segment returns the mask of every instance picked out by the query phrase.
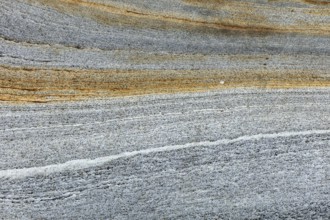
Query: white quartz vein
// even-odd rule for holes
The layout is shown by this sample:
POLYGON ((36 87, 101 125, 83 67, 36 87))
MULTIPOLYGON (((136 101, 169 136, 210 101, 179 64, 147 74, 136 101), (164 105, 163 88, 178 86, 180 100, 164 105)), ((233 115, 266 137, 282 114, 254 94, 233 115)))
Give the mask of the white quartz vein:
POLYGON ((308 130, 304 131, 286 131, 277 133, 263 134, 259 134, 247 136, 242 136, 232 139, 223 139, 215 141, 207 141, 187 143, 182 145, 173 145, 147 149, 137 150, 138 151, 125 152, 115 155, 106 156, 93 159, 85 159, 73 160, 60 164, 55 164, 39 167, 35 167, 16 169, 0 170, 0 178, 4 178, 15 179, 31 177, 39 175, 45 175, 45 176, 65 171, 77 170, 100 166, 117 159, 133 157, 139 155, 145 155, 153 153, 165 152, 196 147, 201 147, 214 146, 224 144, 229 144, 237 142, 246 141, 251 141, 255 140, 281 138, 296 136, 319 135, 326 134, 330 134, 330 130, 308 130))

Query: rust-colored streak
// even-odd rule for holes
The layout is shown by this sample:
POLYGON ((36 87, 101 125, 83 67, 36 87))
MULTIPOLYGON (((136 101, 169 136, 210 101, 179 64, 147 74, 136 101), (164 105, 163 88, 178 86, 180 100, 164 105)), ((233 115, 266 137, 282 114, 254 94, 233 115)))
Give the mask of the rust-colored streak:
POLYGON ((160 70, 156 71, 140 70, 91 70, 69 69, 55 69, 25 68, 5 66, 0 66, 0 100, 4 101, 25 102, 46 102, 61 101, 80 100, 92 98, 112 97, 151 94, 186 92, 203 91, 215 89, 223 89, 243 87, 272 88, 287 88, 310 87, 317 87, 330 86, 330 77, 325 74, 315 74, 310 71, 289 70, 291 71, 263 70, 226 71, 220 70, 184 70, 180 71, 170 70, 160 70))
POLYGON ((210 0, 206 1, 202 0, 184 0, 184 2, 195 4, 222 4, 230 2, 227 0, 210 0))
MULTIPOLYGON (((212 6, 211 8, 215 7, 214 4, 218 5, 225 4, 228 11, 234 14, 228 18, 210 17, 204 19, 196 17, 192 17, 188 14, 166 13, 144 9, 140 9, 114 6, 110 4, 103 4, 90 1, 76 0, 61 0, 57 1, 49 0, 30 0, 28 1, 38 2, 56 9, 62 12, 91 18, 97 21, 108 25, 129 26, 137 28, 175 29, 192 30, 200 30, 202 27, 204 31, 215 29, 216 30, 225 30, 252 33, 268 34, 273 33, 296 33, 311 34, 330 35, 330 28, 325 24, 317 23, 307 24, 306 27, 302 27, 301 24, 277 24, 268 21, 267 17, 259 14, 254 10, 255 4, 249 3, 245 3, 234 1, 223 1, 215 0, 205 3, 206 1, 189 0, 190 3, 212 6)), ((290 11, 285 11, 278 9, 269 9, 273 12, 284 14, 283 17, 289 15, 290 11)), ((224 9, 219 8, 220 11, 224 9)))
MULTIPOLYGON (((191 4, 203 5, 207 6, 209 5, 216 6, 220 6, 232 4, 236 2, 238 2, 242 3, 241 1, 237 0, 206 0, 208 1, 202 0, 182 0, 185 2, 191 4)), ((311 4, 321 5, 325 5, 330 4, 330 1, 322 0, 294 0, 291 2, 303 2, 311 4)), ((281 0, 268 0, 268 2, 287 2, 289 1, 281 0)))
POLYGON ((303 0, 307 3, 319 5, 326 5, 330 4, 330 1, 326 1, 312 0, 303 0))
POLYGON ((157 12, 153 13, 152 11, 138 11, 135 9, 120 8, 112 5, 79 0, 61 0, 56 2, 48 0, 30 0, 33 1, 37 1, 66 13, 89 17, 97 21, 108 25, 127 26, 138 28, 169 29, 193 30, 198 31, 203 27, 203 31, 210 29, 222 29, 235 31, 254 32, 264 34, 275 32, 282 32, 279 30, 259 24, 258 25, 252 24, 247 25, 236 23, 231 20, 218 21, 216 18, 214 21, 207 21, 199 19, 193 19, 185 17, 178 17, 170 14, 166 14, 157 12))

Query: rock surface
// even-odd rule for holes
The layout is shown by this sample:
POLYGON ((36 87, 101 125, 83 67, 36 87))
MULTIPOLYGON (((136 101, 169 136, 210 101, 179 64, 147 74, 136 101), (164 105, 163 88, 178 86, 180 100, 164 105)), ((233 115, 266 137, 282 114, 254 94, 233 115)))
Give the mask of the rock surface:
POLYGON ((302 1, 262 0, 234 1, 220 0, 135 0, 0 0, 0 219, 252 219, 330 219, 330 3, 326 0, 302 1))

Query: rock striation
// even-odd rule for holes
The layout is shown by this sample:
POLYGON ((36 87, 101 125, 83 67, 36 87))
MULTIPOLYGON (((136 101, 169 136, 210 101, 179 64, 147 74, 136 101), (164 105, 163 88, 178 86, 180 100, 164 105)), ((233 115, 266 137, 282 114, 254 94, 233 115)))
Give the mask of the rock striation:
POLYGON ((326 0, 158 0, 0 0, 0 219, 330 219, 330 1, 326 0))

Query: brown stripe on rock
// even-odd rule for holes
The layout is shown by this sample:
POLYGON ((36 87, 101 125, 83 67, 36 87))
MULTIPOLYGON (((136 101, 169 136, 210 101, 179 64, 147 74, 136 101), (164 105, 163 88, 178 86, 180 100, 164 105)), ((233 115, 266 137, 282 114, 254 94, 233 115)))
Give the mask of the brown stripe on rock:
POLYGON ((182 70, 95 70, 65 69, 49 69, 0 66, 0 100, 6 101, 23 102, 45 102, 60 101, 79 100, 100 97, 112 97, 136 95, 167 93, 187 92, 204 91, 216 89, 239 88, 253 87, 260 88, 288 88, 311 87, 319 87, 330 86, 330 77, 326 72, 299 70, 258 70, 254 69, 248 70, 182 70))
MULTIPOLYGON (((230 34, 238 34, 242 32, 250 34, 262 34, 266 35, 274 33, 294 33, 307 34, 330 35, 330 29, 328 24, 308 19, 304 26, 298 21, 287 24, 280 22, 270 21, 286 17, 290 17, 293 11, 292 9, 288 10, 281 7, 278 8, 251 2, 227 1, 221 1, 213 0, 209 2, 193 0, 183 1, 183 3, 188 2, 198 6, 205 6, 211 12, 223 12, 229 15, 224 16, 219 16, 219 14, 212 16, 191 16, 191 13, 183 12, 179 14, 172 12, 172 8, 167 8, 162 11, 156 11, 144 8, 131 7, 126 5, 124 6, 113 5, 113 3, 101 3, 90 0, 61 0, 57 1, 47 0, 28 0, 32 2, 38 2, 54 8, 59 11, 69 14, 78 15, 84 17, 88 17, 98 22, 109 25, 118 26, 126 26, 138 28, 148 28, 168 30, 169 29, 176 29, 192 31, 214 32, 214 30, 222 31, 220 30, 235 31, 230 34), (278 14, 276 18, 267 17, 271 14, 278 14)), ((322 13, 314 9, 313 14, 322 13)), ((300 17, 305 14, 301 12, 299 16, 294 17, 300 17)), ((323 10, 323 7, 318 10, 323 10)))
POLYGON ((303 0, 307 3, 308 3, 319 5, 326 5, 330 4, 330 1, 315 0, 303 0))

